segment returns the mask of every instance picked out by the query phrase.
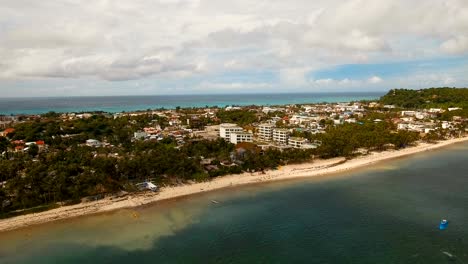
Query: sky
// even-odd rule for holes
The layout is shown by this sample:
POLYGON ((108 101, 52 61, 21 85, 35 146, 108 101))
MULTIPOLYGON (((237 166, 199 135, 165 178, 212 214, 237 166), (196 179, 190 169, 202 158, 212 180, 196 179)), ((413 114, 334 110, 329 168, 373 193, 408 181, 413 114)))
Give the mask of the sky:
POLYGON ((462 0, 194 0, 46 0, 0 0, 0 97, 132 95, 238 93, 338 92, 385 91, 394 88, 419 88, 445 86, 456 87, 468 87, 468 0, 462 0))

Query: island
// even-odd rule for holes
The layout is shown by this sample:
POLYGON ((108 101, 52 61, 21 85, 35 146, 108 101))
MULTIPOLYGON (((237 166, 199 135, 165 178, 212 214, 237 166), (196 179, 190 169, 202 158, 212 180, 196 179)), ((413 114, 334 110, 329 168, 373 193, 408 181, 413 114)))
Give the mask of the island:
POLYGON ((51 112, 39 115, 0 116, 0 231, 61 219, 140 205, 211 190, 260 182, 322 175, 357 168, 383 160, 416 153, 467 140, 468 130, 468 89, 444 88, 421 89, 423 90, 393 89, 378 100, 373 101, 265 106, 241 106, 163 109, 150 109, 132 112, 112 113, 99 112, 61 113, 51 112))

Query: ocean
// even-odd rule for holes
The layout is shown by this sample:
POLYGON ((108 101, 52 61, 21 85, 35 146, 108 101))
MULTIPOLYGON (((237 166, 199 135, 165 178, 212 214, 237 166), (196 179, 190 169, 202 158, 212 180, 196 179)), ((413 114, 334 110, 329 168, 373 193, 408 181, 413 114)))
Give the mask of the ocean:
POLYGON ((51 111, 60 112, 74 112, 95 111, 116 112, 142 110, 160 108, 173 109, 178 106, 183 107, 193 107, 216 106, 222 107, 230 105, 273 105, 326 102, 345 102, 361 100, 374 100, 384 95, 384 93, 368 92, 366 93, 301 93, 279 94, 247 94, 197 95, 166 95, 144 96, 111 96, 89 97, 61 97, 39 98, 0 98, 0 114, 6 115, 15 114, 39 114, 51 111))
POLYGON ((462 143, 444 149, 422 153, 410 157, 382 162, 366 168, 323 177, 246 186, 185 197, 148 206, 50 223, 0 234, 0 263, 70 263, 248 263, 468 263, 468 144, 462 143), (449 220, 448 230, 440 231, 438 225, 442 217, 449 220))

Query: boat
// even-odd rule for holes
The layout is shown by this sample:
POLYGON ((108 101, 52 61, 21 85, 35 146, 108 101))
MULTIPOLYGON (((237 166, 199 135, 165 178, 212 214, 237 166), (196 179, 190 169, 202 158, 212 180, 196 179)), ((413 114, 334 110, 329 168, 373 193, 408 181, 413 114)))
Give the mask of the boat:
POLYGON ((219 202, 215 200, 210 201, 215 204, 218 204, 219 202))
POLYGON ((441 220, 441 221, 439 225, 439 229, 441 230, 445 230, 448 226, 448 220, 445 219, 441 220))

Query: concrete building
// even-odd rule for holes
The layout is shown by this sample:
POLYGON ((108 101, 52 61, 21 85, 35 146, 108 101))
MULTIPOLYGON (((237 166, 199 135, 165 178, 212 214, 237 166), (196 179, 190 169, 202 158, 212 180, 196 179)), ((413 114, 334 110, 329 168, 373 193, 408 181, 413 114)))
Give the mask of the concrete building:
POLYGON ((230 134, 230 142, 233 144, 237 144, 243 142, 253 142, 253 134, 248 132, 234 132, 230 134))
POLYGON ((99 141, 94 139, 90 139, 86 140, 86 145, 92 147, 99 147, 103 144, 99 141))
POLYGON ((274 125, 272 124, 260 124, 258 130, 259 139, 267 141, 271 141, 273 137, 273 133, 274 125))
POLYGON ((223 124, 221 124, 219 128, 219 136, 227 141, 230 141, 231 139, 230 135, 232 134, 230 133, 242 133, 243 131, 243 129, 235 124, 225 123, 223 124))
POLYGON ((276 128, 277 129, 273 129, 273 141, 278 142, 276 143, 287 145, 288 143, 289 135, 289 131, 288 129, 284 129, 276 128))
POLYGON ((148 135, 146 132, 142 131, 136 131, 138 132, 134 132, 134 139, 140 140, 142 139, 144 139, 149 136, 148 135))
POLYGON ((308 141, 308 140, 304 138, 298 137, 290 137, 288 143, 289 145, 295 148, 302 148, 303 145, 309 142, 308 141))

